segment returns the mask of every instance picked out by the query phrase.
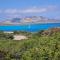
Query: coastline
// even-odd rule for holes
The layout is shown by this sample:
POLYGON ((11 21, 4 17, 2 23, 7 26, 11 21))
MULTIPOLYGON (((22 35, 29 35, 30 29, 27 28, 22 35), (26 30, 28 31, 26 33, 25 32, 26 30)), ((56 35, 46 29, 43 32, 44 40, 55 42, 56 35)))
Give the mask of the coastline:
POLYGON ((35 32, 43 30, 46 30, 52 28, 60 28, 60 23, 37 23, 35 24, 29 24, 17 25, 0 25, 0 31, 10 32, 13 31, 22 31, 31 32, 35 32))
POLYGON ((23 23, 15 24, 17 23, 13 24, 15 23, 9 24, 0 24, 0 26, 13 26, 24 25, 36 24, 59 24, 60 22, 53 22, 43 23, 40 22, 36 23, 23 23))

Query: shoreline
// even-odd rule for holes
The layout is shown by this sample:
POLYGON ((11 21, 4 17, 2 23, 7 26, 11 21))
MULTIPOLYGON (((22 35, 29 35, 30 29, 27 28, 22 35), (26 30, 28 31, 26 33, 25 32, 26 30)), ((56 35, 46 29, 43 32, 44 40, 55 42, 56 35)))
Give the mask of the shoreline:
POLYGON ((52 23, 54 22, 50 23, 43 23, 37 22, 39 23, 26 23, 22 24, 24 23, 18 24, 0 24, 0 26, 13 26, 24 25, 36 24, 59 24, 60 22, 58 22, 52 23))

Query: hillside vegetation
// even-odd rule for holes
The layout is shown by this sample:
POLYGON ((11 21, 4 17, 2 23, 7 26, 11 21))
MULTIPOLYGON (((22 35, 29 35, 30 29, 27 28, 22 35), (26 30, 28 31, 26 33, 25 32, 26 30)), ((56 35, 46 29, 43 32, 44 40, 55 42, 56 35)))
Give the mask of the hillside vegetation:
POLYGON ((60 28, 52 28, 54 29, 45 30, 39 31, 41 32, 33 33, 29 33, 25 32, 25 33, 22 32, 19 34, 23 33, 21 34, 26 34, 27 37, 28 35, 28 39, 24 40, 16 41, 18 40, 13 40, 13 37, 11 37, 15 34, 17 34, 17 32, 14 32, 14 34, 5 34, 2 32, 0 32, 0 60, 60 60, 60 28))

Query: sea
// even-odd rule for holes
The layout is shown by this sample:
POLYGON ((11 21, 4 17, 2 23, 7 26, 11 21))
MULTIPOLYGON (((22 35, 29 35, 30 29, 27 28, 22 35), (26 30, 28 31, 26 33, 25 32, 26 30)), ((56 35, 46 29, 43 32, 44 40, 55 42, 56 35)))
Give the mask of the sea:
POLYGON ((0 27, 0 31, 22 31, 33 32, 37 32, 41 30, 46 30, 52 28, 60 28, 60 23, 41 23, 37 24, 29 24, 17 25, 1 25, 0 27))

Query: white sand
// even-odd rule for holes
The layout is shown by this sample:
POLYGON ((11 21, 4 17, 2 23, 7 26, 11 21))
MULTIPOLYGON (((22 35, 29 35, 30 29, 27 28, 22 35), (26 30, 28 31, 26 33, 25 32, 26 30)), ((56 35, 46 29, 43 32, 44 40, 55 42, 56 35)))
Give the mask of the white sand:
POLYGON ((23 35, 14 35, 14 40, 18 40, 27 39, 27 37, 23 35))

